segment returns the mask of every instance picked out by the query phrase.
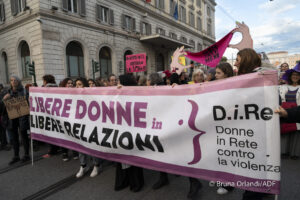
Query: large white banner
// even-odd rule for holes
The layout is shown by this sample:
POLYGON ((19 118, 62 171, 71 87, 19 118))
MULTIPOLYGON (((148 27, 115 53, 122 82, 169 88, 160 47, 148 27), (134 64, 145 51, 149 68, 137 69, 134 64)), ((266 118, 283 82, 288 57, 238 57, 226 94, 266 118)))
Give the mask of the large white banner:
POLYGON ((31 134, 34 139, 58 145, 97 157, 166 172, 208 180, 219 181, 235 187, 261 192, 278 194, 280 182, 280 160, 279 117, 272 112, 278 106, 277 73, 270 71, 263 74, 255 73, 201 84, 177 86, 173 88, 167 86, 153 87, 93 88, 74 89, 64 88, 30 88, 30 102, 31 134))

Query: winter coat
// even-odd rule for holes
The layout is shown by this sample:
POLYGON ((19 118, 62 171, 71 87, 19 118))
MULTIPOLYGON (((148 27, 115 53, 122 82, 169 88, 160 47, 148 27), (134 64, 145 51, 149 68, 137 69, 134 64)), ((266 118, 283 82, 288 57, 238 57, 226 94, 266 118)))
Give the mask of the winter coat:
MULTIPOLYGON (((12 130, 13 128, 13 120, 18 121, 19 125, 20 131, 22 131, 30 129, 29 122, 29 115, 26 115, 21 117, 11 120, 12 119, 7 119, 7 129, 12 130)), ((22 97, 20 96, 25 96, 28 101, 28 94, 22 85, 19 85, 16 92, 12 91, 12 89, 9 89, 8 92, 10 94, 11 98, 22 97)), ((4 121, 6 117, 8 118, 8 117, 5 113, 7 114, 7 112, 5 112, 3 118, 4 118, 4 121)))

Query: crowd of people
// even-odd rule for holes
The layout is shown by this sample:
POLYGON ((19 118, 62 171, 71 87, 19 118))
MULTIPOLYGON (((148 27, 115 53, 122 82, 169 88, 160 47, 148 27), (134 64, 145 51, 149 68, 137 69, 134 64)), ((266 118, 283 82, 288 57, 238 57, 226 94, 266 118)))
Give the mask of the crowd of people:
MULTIPOLYGON (((152 73, 148 76, 139 76, 137 77, 132 74, 125 74, 118 77, 112 74, 106 78, 88 79, 81 77, 75 78, 66 78, 57 85, 54 75, 43 75, 43 87, 66 87, 70 88, 99 87, 113 87, 120 88, 123 86, 154 86, 171 85, 173 86, 187 84, 197 84, 208 81, 215 81, 254 72, 258 70, 264 70, 263 64, 259 55, 252 49, 244 49, 238 52, 235 64, 238 70, 236 74, 232 66, 226 62, 222 62, 215 68, 211 68, 207 71, 193 66, 191 69, 191 73, 183 72, 179 75, 168 70, 157 73, 152 73)), ((16 76, 10 76, 10 86, 6 89, 0 83, 0 118, 1 122, 0 131, 0 149, 9 151, 13 146, 13 156, 8 165, 12 165, 18 162, 25 162, 30 160, 29 149, 29 116, 24 116, 14 119, 9 119, 5 107, 4 101, 11 98, 23 96, 28 99, 29 94, 28 89, 29 85, 23 86, 21 80, 16 76), (19 138, 21 134, 22 143, 24 148, 24 154, 21 159, 19 149, 20 145, 19 138)), ((282 116, 287 117, 287 113, 284 108, 299 106, 300 102, 300 89, 300 64, 297 64, 293 69, 289 69, 288 63, 283 63, 280 68, 281 75, 279 80, 280 102, 282 107, 277 112, 282 116)), ((130 186, 132 192, 138 192, 143 188, 144 182, 143 169, 139 167, 126 165, 121 163, 116 163, 115 185, 114 188, 116 192, 130 186)), ((283 121, 281 128, 281 148, 282 156, 294 159, 298 159, 300 155, 300 133, 300 125, 295 123, 293 127, 287 121, 283 121)), ((75 160, 79 159, 79 169, 75 176, 79 178, 88 172, 90 168, 88 165, 89 155, 77 152, 49 144, 49 149, 47 154, 42 157, 48 158, 61 152, 63 161, 68 161, 72 156, 75 160)), ((189 198, 193 198, 201 188, 202 184, 198 179, 189 177, 190 189, 187 196, 189 198)), ((95 177, 101 172, 103 160, 95 157, 90 157, 92 170, 90 177, 95 177)), ((152 187, 155 190, 169 184, 168 174, 164 172, 160 172, 158 180, 152 187)), ((243 200, 248 200, 253 199, 258 200, 263 198, 267 194, 254 192, 246 191, 243 195, 243 200)), ((217 187, 217 193, 223 195, 234 189, 233 187, 224 187, 217 187)), ((215 185, 212 181, 209 185, 215 185)), ((291 112, 290 116, 295 114, 291 112)))

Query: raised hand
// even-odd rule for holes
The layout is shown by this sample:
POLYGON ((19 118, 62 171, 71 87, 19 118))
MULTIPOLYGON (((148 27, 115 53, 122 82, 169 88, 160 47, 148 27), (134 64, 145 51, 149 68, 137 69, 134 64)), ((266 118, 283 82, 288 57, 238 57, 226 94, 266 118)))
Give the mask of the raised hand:
POLYGON ((242 34, 242 38, 241 42, 238 43, 233 45, 229 44, 229 47, 239 49, 237 50, 241 50, 247 48, 252 48, 253 50, 253 42, 252 38, 250 34, 249 28, 243 21, 242 23, 236 22, 237 26, 237 28, 232 31, 234 32, 232 33, 239 32, 242 34))
POLYGON ((184 50, 184 46, 180 47, 182 48, 177 48, 175 52, 173 53, 173 57, 170 67, 171 67, 171 71, 176 71, 176 72, 179 76, 183 70, 187 68, 190 68, 191 66, 192 65, 185 66, 181 65, 178 60, 179 60, 180 55, 181 56, 186 54, 185 53, 183 50, 184 50))

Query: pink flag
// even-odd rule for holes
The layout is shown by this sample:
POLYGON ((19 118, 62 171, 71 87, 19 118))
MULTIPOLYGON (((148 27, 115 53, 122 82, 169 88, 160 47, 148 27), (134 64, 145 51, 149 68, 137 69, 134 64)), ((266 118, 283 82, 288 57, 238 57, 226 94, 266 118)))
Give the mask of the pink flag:
POLYGON ((192 60, 205 65, 212 67, 216 67, 217 65, 220 61, 223 55, 231 40, 233 35, 233 31, 227 34, 227 35, 217 42, 211 46, 204 50, 196 53, 189 52, 185 52, 187 53, 186 57, 192 60))

